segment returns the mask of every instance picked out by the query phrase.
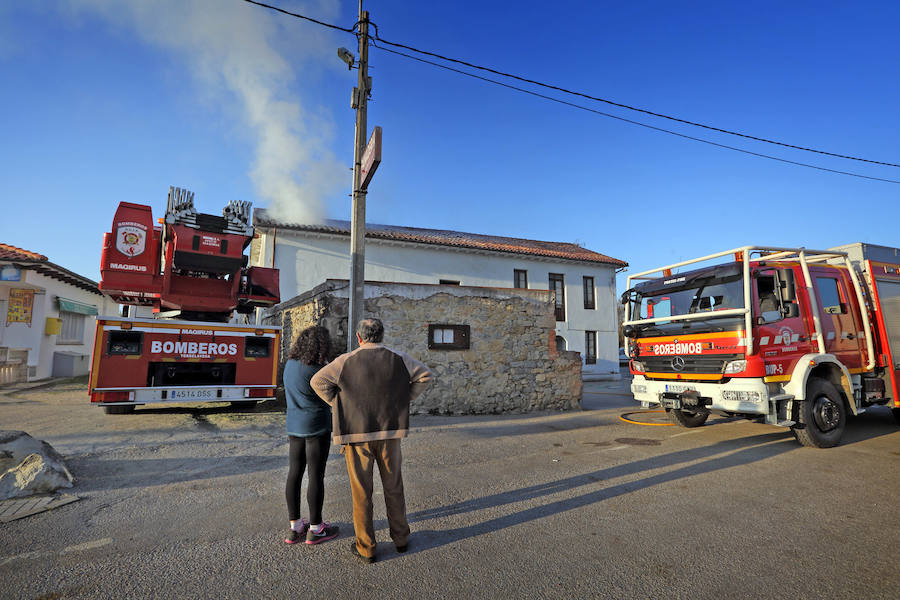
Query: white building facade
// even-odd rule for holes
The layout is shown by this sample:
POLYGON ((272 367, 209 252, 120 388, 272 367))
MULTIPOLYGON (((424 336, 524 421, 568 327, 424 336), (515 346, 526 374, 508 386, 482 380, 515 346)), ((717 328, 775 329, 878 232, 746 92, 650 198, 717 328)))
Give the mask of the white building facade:
MULTIPOLYGON (((456 285, 501 288, 554 289, 557 293, 557 344, 559 348, 581 352, 584 378, 615 378, 619 377, 615 281, 616 271, 627 266, 626 262, 568 243, 546 242, 450 231, 368 224, 365 251, 365 277, 367 281, 456 285)), ((257 236, 251 247, 250 265, 279 268, 281 300, 285 301, 313 288, 329 279, 348 279, 350 270, 350 223, 345 221, 328 221, 322 225, 297 225, 273 221, 264 210, 256 209, 254 219, 257 236)))
POLYGON ((70 376, 86 374, 89 369, 95 331, 96 314, 116 314, 117 305, 102 295, 95 282, 52 263, 45 256, 4 244, 0 244, 0 347, 0 384, 42 379, 53 376, 70 376))

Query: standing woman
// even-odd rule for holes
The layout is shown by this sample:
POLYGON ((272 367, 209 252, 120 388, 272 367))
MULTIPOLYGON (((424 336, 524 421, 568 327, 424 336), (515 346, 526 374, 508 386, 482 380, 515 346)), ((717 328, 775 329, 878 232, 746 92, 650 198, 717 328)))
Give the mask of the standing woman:
POLYGON ((321 520, 324 497, 324 474, 330 448, 331 420, 331 409, 310 387, 309 380, 330 359, 331 347, 328 331, 324 327, 314 326, 303 330, 296 339, 291 349, 284 369, 283 378, 287 406, 286 427, 289 438, 289 470, 286 485, 286 497, 290 522, 290 531, 284 542, 291 544, 299 543, 304 536, 306 544, 316 544, 335 538, 339 528, 321 520), (307 503, 309 512, 309 520, 300 517, 300 492, 304 470, 308 473, 307 503))

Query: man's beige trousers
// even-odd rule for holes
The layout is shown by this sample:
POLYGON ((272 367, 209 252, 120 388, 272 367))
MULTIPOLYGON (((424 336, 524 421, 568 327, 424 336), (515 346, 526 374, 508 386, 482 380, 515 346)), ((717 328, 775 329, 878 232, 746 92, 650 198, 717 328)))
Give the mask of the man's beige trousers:
POLYGON ((390 439, 349 444, 344 447, 344 451, 351 487, 353 505, 353 521, 355 532, 357 549, 362 556, 369 557, 374 556, 376 547, 373 519, 373 467, 377 463, 382 483, 390 534, 395 546, 407 546, 410 534, 406 513, 404 490, 401 469, 401 439, 390 439))

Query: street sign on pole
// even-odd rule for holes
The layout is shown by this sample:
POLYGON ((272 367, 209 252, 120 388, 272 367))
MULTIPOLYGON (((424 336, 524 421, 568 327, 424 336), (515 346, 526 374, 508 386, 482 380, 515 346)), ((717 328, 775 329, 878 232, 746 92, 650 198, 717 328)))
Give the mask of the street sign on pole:
POLYGON ((361 161, 361 175, 360 190, 367 190, 368 185, 381 161, 382 141, 382 128, 376 125, 368 142, 361 161))

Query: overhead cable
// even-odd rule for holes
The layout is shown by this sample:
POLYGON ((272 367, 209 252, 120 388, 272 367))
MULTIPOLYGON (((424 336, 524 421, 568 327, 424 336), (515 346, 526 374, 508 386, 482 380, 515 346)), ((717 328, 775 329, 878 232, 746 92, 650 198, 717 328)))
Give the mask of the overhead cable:
POLYGON ((543 94, 454 68, 388 48, 384 48, 373 42, 373 46, 379 50, 402 56, 420 62, 500 86, 568 106, 628 123, 675 136, 746 154, 790 164, 828 172, 889 183, 900 184, 900 180, 895 180, 870 176, 857 173, 827 168, 816 165, 785 159, 740 148, 685 134, 619 116, 543 94))
POLYGON ((868 159, 825 151, 778 141, 733 131, 667 115, 575 91, 489 68, 416 48, 403 44, 387 41, 376 34, 373 37, 380 42, 389 45, 465 66, 523 82, 604 103, 621 108, 709 130, 784 147, 840 158, 880 165, 900 168, 900 164, 868 159))
MULTIPOLYGON (((460 60, 385 39, 379 36, 376 24, 371 23, 376 29, 372 39, 386 45, 404 49, 420 54, 534 85, 664 119, 721 133, 788 148, 815 153, 822 155, 879 165, 900 168, 900 164, 874 160, 796 145, 733 131, 652 111, 579 92, 460 60)), ((875 177, 802 163, 751 151, 695 137, 610 114, 541 94, 470 73, 373 44, 381 50, 391 52, 415 60, 499 85, 518 91, 577 108, 651 129, 719 147, 795 165, 862 178, 892 183, 900 183, 900 181, 875 177)), ((246 2, 333 29, 349 33, 356 33, 356 23, 352 28, 347 28, 325 22, 254 0, 243 0, 246 2)))

